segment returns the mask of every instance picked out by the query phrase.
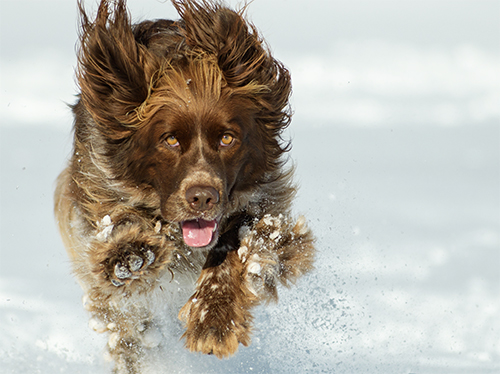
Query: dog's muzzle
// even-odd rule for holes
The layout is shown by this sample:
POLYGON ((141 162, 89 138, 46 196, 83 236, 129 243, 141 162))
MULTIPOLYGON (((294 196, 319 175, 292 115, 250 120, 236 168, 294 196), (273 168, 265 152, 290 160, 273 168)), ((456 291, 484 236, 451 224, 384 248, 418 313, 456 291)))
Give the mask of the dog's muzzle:
MULTIPOLYGON (((185 244, 191 247, 205 247, 212 243, 218 236, 219 219, 207 220, 202 218, 198 218, 193 220, 189 220, 181 222, 181 227, 185 244)), ((215 188, 207 186, 194 186, 186 190, 185 198, 190 207, 198 214, 205 214, 219 204, 220 200, 220 194, 215 188)))

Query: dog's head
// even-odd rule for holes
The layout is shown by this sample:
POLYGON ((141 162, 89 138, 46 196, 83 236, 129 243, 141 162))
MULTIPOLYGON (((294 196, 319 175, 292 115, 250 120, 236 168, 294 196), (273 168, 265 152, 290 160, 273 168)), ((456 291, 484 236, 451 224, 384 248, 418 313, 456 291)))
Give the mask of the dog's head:
POLYGON ((80 4, 82 19, 81 47, 79 56, 78 79, 81 90, 81 104, 93 120, 76 120, 77 134, 91 134, 93 161, 113 179, 131 186, 150 186, 153 193, 157 194, 162 217, 167 221, 181 223, 185 244, 194 247, 207 247, 216 242, 220 225, 225 217, 245 208, 241 206, 242 196, 254 194, 260 185, 279 176, 283 153, 288 147, 280 138, 290 119, 288 101, 291 90, 289 73, 265 48, 255 29, 245 21, 242 15, 217 4, 187 0, 173 2, 182 17, 180 21, 146 21, 132 27, 123 0, 113 2, 104 0, 100 5, 95 21, 90 21, 80 4))

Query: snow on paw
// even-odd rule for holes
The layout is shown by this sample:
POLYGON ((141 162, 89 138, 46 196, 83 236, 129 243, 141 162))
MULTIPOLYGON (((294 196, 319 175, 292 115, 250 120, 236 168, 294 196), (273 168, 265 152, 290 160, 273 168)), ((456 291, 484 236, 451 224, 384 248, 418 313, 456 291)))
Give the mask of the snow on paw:
POLYGON ((112 350, 116 349, 122 338, 121 337, 119 333, 120 332, 112 332, 109 336, 108 341, 108 345, 111 350, 112 350))
POLYGON ((94 317, 90 319, 88 323, 89 327, 98 333, 103 333, 107 331, 108 330, 107 326, 105 322, 95 317, 94 317))
POLYGON ((257 225, 256 228, 257 231, 260 231, 261 235, 263 235, 269 239, 267 240, 271 243, 277 244, 282 237, 282 233, 283 227, 286 223, 285 217, 281 214, 277 216, 273 216, 269 214, 266 214, 257 225))
POLYGON ((156 257, 152 249, 146 246, 130 245, 120 250, 115 259, 109 260, 108 271, 109 280, 114 286, 119 287, 129 283, 135 279, 139 279, 144 273, 150 265, 154 263, 156 257))
MULTIPOLYGON (((266 251, 273 251, 279 246, 282 241, 287 229, 287 218, 281 214, 277 216, 266 214, 250 229, 241 232, 240 238, 242 246, 246 247, 250 250, 248 253, 252 252, 257 249, 259 252, 266 251)), ((247 256, 242 256, 242 251, 237 251, 241 258, 244 262, 247 256)))
POLYGON ((109 215, 105 215, 100 221, 97 221, 97 230, 96 236, 97 240, 103 242, 107 241, 108 238, 111 234, 115 225, 112 222, 111 218, 109 215))
POLYGON ((293 283, 301 276, 314 268, 315 252, 315 239, 313 233, 309 228, 305 219, 302 215, 294 222, 290 222, 286 235, 285 234, 279 251, 280 273, 280 279, 281 283, 287 286, 291 283, 293 283))
POLYGON ((304 217, 300 216, 295 220, 288 216, 281 215, 273 216, 268 214, 263 217, 251 228, 242 232, 240 248, 237 253, 245 268, 244 275, 249 289, 257 296, 264 300, 277 300, 277 284, 281 283, 287 286, 303 274, 312 270, 315 255, 314 238, 304 217))
POLYGON ((277 287, 280 269, 277 255, 274 253, 255 253, 248 258, 245 265, 246 265, 244 276, 247 281, 248 289, 257 296, 264 299, 277 301, 277 287))

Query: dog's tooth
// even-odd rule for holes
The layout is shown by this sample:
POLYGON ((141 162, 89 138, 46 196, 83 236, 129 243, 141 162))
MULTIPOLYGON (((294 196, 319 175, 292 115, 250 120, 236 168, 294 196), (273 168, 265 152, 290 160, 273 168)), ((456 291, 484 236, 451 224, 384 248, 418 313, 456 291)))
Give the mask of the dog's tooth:
POLYGON ((218 225, 216 222, 213 229, 213 233, 214 232, 217 230, 218 226, 218 225))
POLYGON ((130 278, 132 275, 131 271, 125 266, 119 263, 118 262, 115 266, 114 272, 117 278, 122 279, 130 278))
POLYGON ((142 266, 144 262, 144 260, 140 257, 136 255, 132 255, 130 256, 129 257, 129 265, 130 271, 135 272, 141 269, 142 266))

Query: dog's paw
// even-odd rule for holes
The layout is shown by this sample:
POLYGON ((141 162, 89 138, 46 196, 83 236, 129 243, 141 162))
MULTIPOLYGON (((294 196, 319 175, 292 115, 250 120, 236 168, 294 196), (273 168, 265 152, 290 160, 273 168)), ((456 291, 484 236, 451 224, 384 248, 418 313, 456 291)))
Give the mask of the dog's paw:
POLYGON ((257 304, 257 300, 254 294, 247 288, 241 276, 243 270, 241 262, 236 253, 232 250, 221 265, 203 270, 197 282, 197 290, 188 303, 184 305, 179 314, 179 319, 185 322, 186 330, 183 336, 186 340, 186 347, 192 351, 215 355, 219 358, 228 357, 236 352, 240 343, 245 346, 249 346, 253 318, 250 312, 250 308, 257 304))
POLYGON ((117 252, 115 258, 109 260, 107 273, 110 281, 114 286, 119 287, 131 282, 133 280, 141 277, 150 265, 154 263, 156 256, 153 250, 147 246, 136 245, 132 244, 117 252))
POLYGON ((284 239, 287 234, 287 220, 283 215, 273 216, 268 214, 263 217, 252 229, 248 228, 244 230, 240 230, 241 243, 237 253, 244 266, 244 270, 243 275, 247 282, 248 287, 250 291, 263 300, 277 300, 277 285, 279 280, 280 270, 280 264, 278 250, 284 239))
MULTIPOLYGON (((277 288, 280 272, 280 266, 277 254, 272 252, 265 252, 263 253, 254 253, 245 260, 245 270, 243 274, 247 282, 247 285, 250 291, 260 298, 267 301, 277 301, 278 297, 277 288)), ((248 250, 246 247, 241 247, 238 252, 241 253, 248 250)))
POLYGON ((314 238, 306 223, 305 218, 301 216, 296 220, 281 214, 277 216, 265 215, 253 227, 240 231, 240 247, 238 251, 238 255, 245 267, 244 276, 248 283, 249 289, 264 300, 277 300, 277 284, 281 283, 286 286, 294 282, 299 277, 313 268, 314 254, 314 238))
POLYGON ((185 345, 191 351, 205 354, 214 355, 219 358, 229 357, 237 351, 240 343, 247 347, 250 344, 251 316, 248 312, 244 313, 234 310, 234 306, 226 305, 222 302, 212 306, 207 305, 201 300, 193 298, 181 309, 179 315, 186 323, 187 329, 183 336, 186 340, 185 345))
MULTIPOLYGON (((132 285, 140 288, 149 289, 155 280, 162 275, 172 258, 175 247, 162 229, 159 223, 153 228, 141 222, 121 222, 115 219, 118 223, 114 224, 112 230, 106 234, 105 240, 96 239, 89 244, 87 255, 87 260, 98 286, 113 292, 114 287, 118 287, 132 285)), ((110 219, 103 219, 100 226, 105 226, 104 230, 110 227, 110 219)))

